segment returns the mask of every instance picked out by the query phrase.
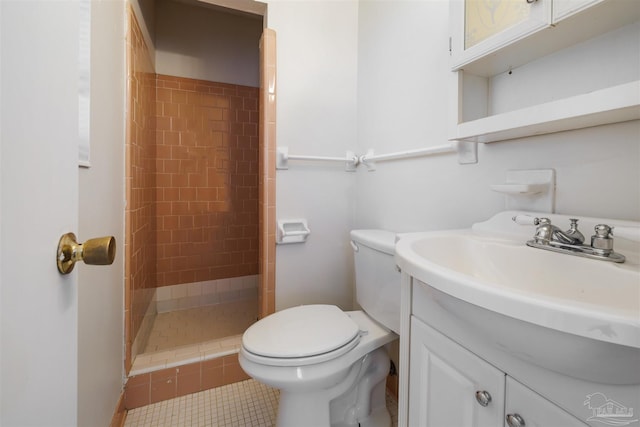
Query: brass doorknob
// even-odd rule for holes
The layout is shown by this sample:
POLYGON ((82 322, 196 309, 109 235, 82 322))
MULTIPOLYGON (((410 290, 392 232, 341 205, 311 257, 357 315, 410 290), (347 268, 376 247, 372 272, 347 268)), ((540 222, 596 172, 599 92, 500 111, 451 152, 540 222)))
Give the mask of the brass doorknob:
POLYGON ((84 244, 78 243, 74 233, 67 233, 62 236, 59 242, 57 253, 57 265, 58 269, 61 274, 69 274, 73 269, 76 262, 83 261, 87 264, 92 265, 109 265, 113 263, 116 251, 116 242, 114 236, 101 237, 87 240, 84 244))

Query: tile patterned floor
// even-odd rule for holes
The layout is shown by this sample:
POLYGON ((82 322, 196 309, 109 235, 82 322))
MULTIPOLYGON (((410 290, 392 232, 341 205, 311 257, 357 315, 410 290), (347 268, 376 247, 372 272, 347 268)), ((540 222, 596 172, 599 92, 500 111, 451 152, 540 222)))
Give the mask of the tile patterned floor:
POLYGON ((125 427, 185 427, 189 426, 206 427, 238 427, 242 426, 261 427, 270 427, 275 425, 275 421, 279 395, 278 391, 253 380, 249 380, 149 405, 129 411, 125 421, 125 427))
MULTIPOLYGON (((125 421, 125 427, 185 427, 189 426, 206 427, 271 427, 275 424, 279 395, 278 391, 253 380, 248 380, 237 383, 157 403, 129 411, 125 421)), ((387 395, 387 403, 392 419, 392 427, 397 427, 397 403, 391 396, 387 395)))
POLYGON ((257 299, 250 299, 231 302, 157 314, 146 346, 143 353, 162 351, 168 349, 241 334, 252 324, 256 321, 258 308, 257 299))
POLYGON ((161 369, 168 368, 210 359, 238 352, 242 333, 257 319, 257 299, 252 299, 229 302, 216 305, 158 314, 154 322, 150 336, 144 352, 136 356, 130 374, 137 375, 161 369))

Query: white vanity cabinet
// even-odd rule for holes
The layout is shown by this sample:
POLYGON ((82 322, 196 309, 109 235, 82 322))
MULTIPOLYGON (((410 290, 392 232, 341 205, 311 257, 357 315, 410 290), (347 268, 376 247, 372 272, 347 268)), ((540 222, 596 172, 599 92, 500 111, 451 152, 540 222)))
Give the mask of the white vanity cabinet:
POLYGON ((408 426, 435 427, 459 426, 466 427, 493 427, 502 425, 509 427, 529 426, 534 427, 588 427, 584 423, 482 359, 443 335, 415 317, 411 318, 410 366, 408 426))
POLYGON ((501 425, 503 419, 504 407, 505 374, 483 360, 463 348, 414 317, 411 321, 411 330, 409 412, 409 426, 440 427, 448 426, 493 427, 501 425))
POLYGON ((450 113, 449 139, 486 143, 640 119, 640 3, 636 0, 451 0, 450 13, 451 88, 454 95, 450 113))
MULTIPOLYGON (((467 338, 473 337, 484 343, 487 339, 472 333, 458 342, 450 338, 446 328, 462 320, 443 310, 449 302, 440 298, 439 293, 423 283, 403 273, 403 333, 410 338, 401 343, 401 381, 399 413, 399 425, 406 427, 518 427, 524 425, 531 427, 590 427, 586 423, 535 391, 518 381, 519 370, 505 372, 508 368, 501 367, 502 361, 496 364, 466 348, 467 338)), ((583 402, 585 394, 570 392, 571 397, 583 402)), ((565 380, 559 377, 556 384, 549 384, 548 387, 561 387, 565 380)), ((462 330, 470 327, 461 322, 462 330)), ((487 323, 494 322, 486 318, 487 323)))

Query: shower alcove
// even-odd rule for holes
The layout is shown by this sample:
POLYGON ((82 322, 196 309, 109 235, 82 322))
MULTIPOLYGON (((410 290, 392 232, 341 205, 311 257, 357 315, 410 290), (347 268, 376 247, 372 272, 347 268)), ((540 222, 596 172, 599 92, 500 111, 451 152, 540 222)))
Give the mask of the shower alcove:
POLYGON ((274 311, 274 237, 267 216, 275 205, 270 183, 275 179, 275 167, 269 155, 276 143, 265 132, 276 124, 271 114, 276 93, 267 93, 266 79, 275 80, 275 34, 263 28, 264 4, 239 1, 258 10, 230 10, 211 3, 215 0, 141 0, 132 2, 128 15, 127 52, 127 111, 126 178, 127 194, 125 258, 126 368, 129 378, 125 387, 125 407, 130 408, 244 379, 236 357, 241 333, 258 318, 274 311))

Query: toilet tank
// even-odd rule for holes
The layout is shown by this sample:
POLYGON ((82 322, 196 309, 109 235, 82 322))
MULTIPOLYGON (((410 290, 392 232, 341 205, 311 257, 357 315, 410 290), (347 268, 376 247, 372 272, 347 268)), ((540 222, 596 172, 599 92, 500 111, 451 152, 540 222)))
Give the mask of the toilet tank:
POLYGON ((351 235, 351 240, 353 244, 356 282, 356 298, 360 306, 369 316, 393 331, 399 334, 400 326, 400 285, 401 277, 394 260, 396 233, 383 230, 352 230, 351 235))

